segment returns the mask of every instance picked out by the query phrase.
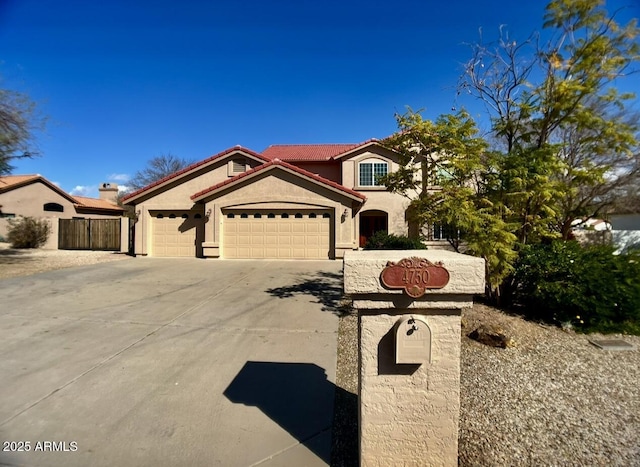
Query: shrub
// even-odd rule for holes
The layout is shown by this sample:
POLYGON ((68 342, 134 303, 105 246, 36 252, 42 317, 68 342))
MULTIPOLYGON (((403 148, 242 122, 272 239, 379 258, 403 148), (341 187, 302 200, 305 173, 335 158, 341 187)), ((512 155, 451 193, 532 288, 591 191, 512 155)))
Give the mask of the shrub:
POLYGON ((515 266, 514 285, 515 302, 522 306, 528 317, 574 328, 583 332, 623 332, 640 334, 640 253, 635 252, 619 255, 613 255, 615 248, 610 246, 598 246, 582 247, 575 241, 564 242, 558 241, 545 245, 528 246, 523 249, 515 266))
POLYGON ((365 250, 403 250, 426 249, 426 247, 419 239, 412 239, 403 235, 399 235, 389 234, 385 231, 377 231, 367 241, 364 247, 365 250))
POLYGON ((42 220, 31 217, 25 217, 21 216, 17 219, 8 219, 9 226, 7 235, 7 239, 13 248, 39 248, 45 244, 51 232, 51 228, 49 222, 43 219, 42 220))

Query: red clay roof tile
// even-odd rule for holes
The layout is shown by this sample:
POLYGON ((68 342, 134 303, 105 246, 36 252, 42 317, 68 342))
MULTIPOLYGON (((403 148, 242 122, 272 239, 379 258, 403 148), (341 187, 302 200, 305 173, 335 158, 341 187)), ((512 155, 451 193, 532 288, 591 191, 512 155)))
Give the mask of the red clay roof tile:
POLYGON ((128 194, 121 199, 124 202, 152 188, 162 184, 170 180, 219 158, 227 155, 235 151, 242 151, 248 154, 265 161, 269 161, 263 155, 238 145, 236 145, 201 161, 195 163, 179 171, 165 177, 155 182, 133 192, 128 194))
POLYGON ((120 211, 124 211, 124 209, 106 200, 86 197, 78 196, 72 196, 78 201, 77 206, 81 208, 100 209, 116 210, 120 211))
POLYGON ((41 178, 41 176, 36 174, 32 174, 30 175, 14 175, 0 176, 0 190, 4 190, 33 180, 41 178))
POLYGON ((307 171, 277 158, 266 163, 210 187, 192 195, 190 199, 195 200, 202 197, 207 194, 217 190, 225 186, 273 166, 280 166, 286 168, 312 179, 321 184, 327 185, 361 199, 366 201, 366 197, 360 193, 345 187, 337 183, 307 171))
POLYGON ((286 161, 328 161, 339 155, 369 143, 378 140, 373 139, 360 143, 336 144, 302 144, 280 145, 272 145, 263 151, 262 155, 269 159, 280 159, 286 161))

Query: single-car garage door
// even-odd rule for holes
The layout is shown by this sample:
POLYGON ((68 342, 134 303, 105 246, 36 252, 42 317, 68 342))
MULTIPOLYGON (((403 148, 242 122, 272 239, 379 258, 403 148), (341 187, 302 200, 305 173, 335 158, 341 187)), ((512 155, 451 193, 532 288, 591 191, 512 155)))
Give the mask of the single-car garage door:
POLYGON ((262 210, 258 211, 240 210, 223 211, 223 258, 262 258, 285 259, 329 259, 331 252, 330 244, 331 236, 331 216, 329 210, 262 210))
POLYGON ((197 216, 201 215, 186 211, 170 211, 168 212, 152 212, 153 221, 152 234, 152 256, 161 257, 195 257, 196 253, 195 244, 196 232, 197 216))

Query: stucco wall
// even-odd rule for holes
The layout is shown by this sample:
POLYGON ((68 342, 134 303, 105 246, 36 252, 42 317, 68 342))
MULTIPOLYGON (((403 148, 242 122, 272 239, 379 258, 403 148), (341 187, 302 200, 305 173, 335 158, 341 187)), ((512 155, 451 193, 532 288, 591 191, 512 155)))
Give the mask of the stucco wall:
MULTIPOLYGON (((174 182, 167 185, 150 196, 144 198, 135 204, 142 207, 143 204, 146 209, 190 209, 194 204, 189 197, 200 191, 222 182, 238 174, 231 174, 229 171, 229 162, 235 159, 243 158, 240 154, 235 154, 202 168, 187 176, 179 178, 174 182)), ((246 160, 250 169, 260 164, 260 163, 247 157, 246 160)))
POLYGON ((327 179, 333 181, 337 183, 341 183, 340 166, 338 162, 321 163, 313 162, 293 162, 292 164, 303 169, 327 179))
MULTIPOLYGON (((306 181, 294 175, 279 169, 274 169, 221 192, 207 200, 205 204, 205 212, 211 211, 211 216, 205 232, 205 248, 213 257, 220 253, 224 220, 223 209, 229 208, 242 209, 291 209, 298 208, 303 209, 322 208, 331 210, 335 238, 336 250, 343 249, 351 249, 355 247, 355 221, 352 210, 353 200, 322 186, 312 182, 306 181), (342 215, 346 209, 347 213, 344 219, 342 215)), ((336 256, 341 258, 342 254, 336 251, 336 256)))
POLYGON ((393 333, 394 325, 404 315, 400 314, 360 314, 361 383, 360 390, 361 405, 360 415, 361 466, 451 465, 457 465, 460 399, 459 395, 460 375, 460 318, 459 311, 450 315, 431 315, 422 317, 428 324, 432 334, 431 363, 419 365, 395 365, 395 341, 393 333))
MULTIPOLYGON (((73 203, 68 199, 41 182, 37 182, 19 187, 7 192, 0 194, 0 203, 3 214, 13 214, 17 216, 32 217, 47 220, 51 227, 51 233, 43 249, 58 249, 58 219, 85 218, 105 219, 112 218, 119 218, 120 216, 109 214, 83 214, 77 213, 73 203), (63 212, 44 211, 43 206, 47 203, 57 203, 63 207, 63 212)), ((6 238, 9 225, 7 218, 0 218, 0 235, 6 238)))
MULTIPOLYGON (((371 210, 378 210, 388 213, 388 232, 397 235, 408 235, 408 225, 405 218, 405 213, 410 201, 401 195, 388 192, 384 187, 373 187, 359 186, 359 169, 358 164, 362 161, 373 159, 377 159, 388 163, 388 169, 390 173, 398 170, 399 166, 396 155, 392 152, 376 146, 367 150, 355 152, 342 160, 342 175, 343 185, 360 192, 368 198, 360 210, 360 213, 371 210)), ((359 216, 356 224, 356 231, 359 231, 359 216)))
MULTIPOLYGON (((362 466, 457 465, 458 428, 459 424, 460 340, 460 314, 462 309, 472 306, 472 295, 484 291, 484 261, 480 258, 444 251, 411 250, 407 251, 353 251, 346 254, 344 260, 344 290, 353 297, 354 306, 358 311, 359 325, 360 391, 360 458, 362 466), (415 256, 443 265, 449 273, 449 281, 443 288, 427 290, 423 296, 415 299, 399 289, 390 289, 381 282, 381 274, 389 261, 397 262, 415 256), (396 364, 396 339, 402 338, 402 333, 396 334, 396 324, 404 317, 422 318, 430 329, 430 357, 415 363, 396 364)), ((425 332, 419 328, 415 332, 425 332)))

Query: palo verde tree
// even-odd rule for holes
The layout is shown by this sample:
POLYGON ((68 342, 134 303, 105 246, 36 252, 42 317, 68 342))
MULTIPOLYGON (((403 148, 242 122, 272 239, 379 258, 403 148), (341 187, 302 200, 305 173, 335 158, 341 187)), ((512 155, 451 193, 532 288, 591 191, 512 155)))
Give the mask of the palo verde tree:
POLYGON ((396 115, 399 131, 384 141, 385 145, 399 154, 400 169, 389 174, 382 180, 389 191, 401 194, 410 200, 410 222, 420 226, 445 225, 449 232, 455 232, 448 237, 451 244, 458 252, 463 244, 466 251, 486 259, 488 286, 489 292, 493 294, 505 277, 512 272, 512 264, 515 258, 514 246, 516 238, 502 216, 503 206, 492 201, 487 195, 494 191, 495 177, 492 172, 491 154, 486 152, 487 144, 479 135, 475 123, 465 111, 438 117, 435 122, 424 120, 420 114, 409 109, 404 115, 396 115))
POLYGON ((638 159, 638 118, 628 110, 628 104, 635 96, 619 92, 616 87, 633 69, 639 57, 638 30, 635 20, 622 26, 604 9, 604 0, 553 0, 547 5, 542 34, 532 34, 526 41, 517 42, 502 28, 498 40, 489 44, 479 43, 472 46, 473 54, 465 68, 460 91, 470 93, 484 102, 492 124, 492 135, 501 154, 495 161, 501 179, 492 198, 506 205, 505 221, 517 226, 515 231, 521 244, 534 243, 544 237, 560 236, 568 239, 573 220, 596 216, 614 201, 616 195, 630 185, 637 184, 640 174, 638 159))
POLYGON ((11 161, 16 159, 33 157, 37 155, 33 148, 34 144, 34 132, 44 127, 45 119, 37 115, 35 103, 26 95, 12 90, 0 89, 0 175, 9 174, 13 168, 11 161))

